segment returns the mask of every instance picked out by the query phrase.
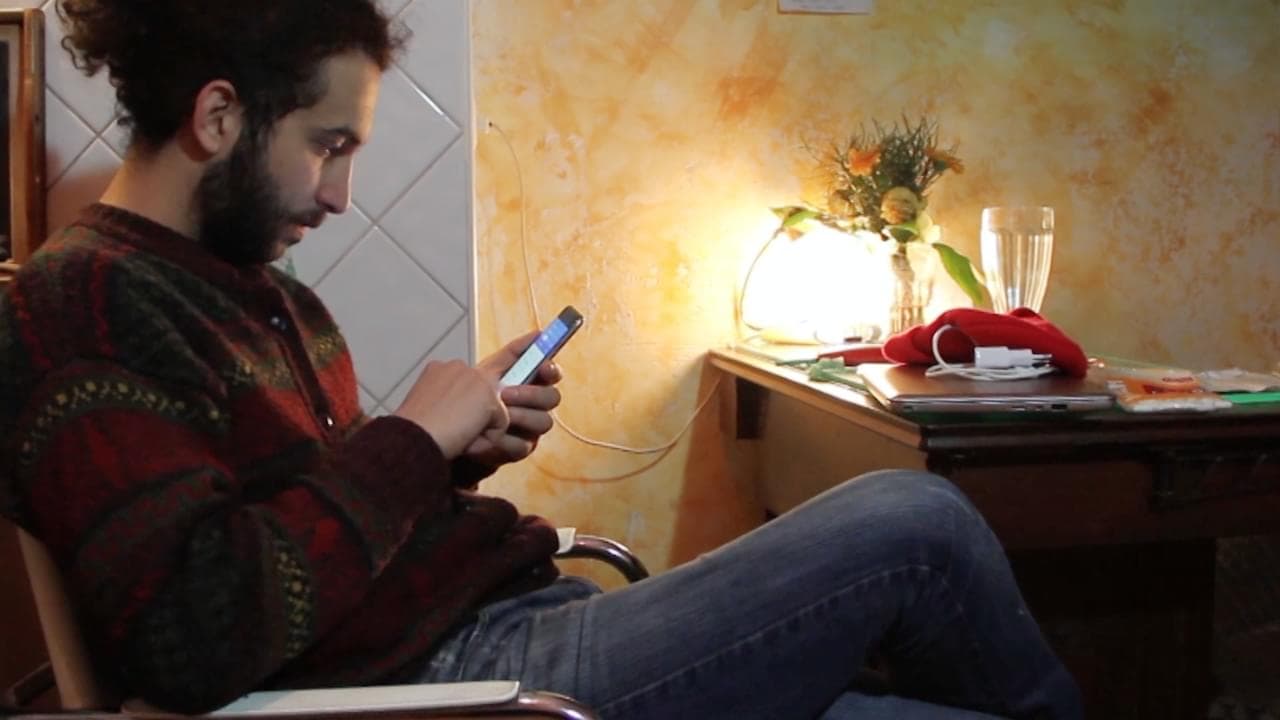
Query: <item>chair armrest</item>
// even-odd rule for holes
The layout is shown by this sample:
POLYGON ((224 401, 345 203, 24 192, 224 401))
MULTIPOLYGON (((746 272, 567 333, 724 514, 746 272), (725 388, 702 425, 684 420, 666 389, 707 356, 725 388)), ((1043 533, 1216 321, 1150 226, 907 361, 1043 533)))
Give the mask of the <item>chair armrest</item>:
MULTIPOLYGON (((277 718, 343 716, 380 713, 397 714, 463 708, 499 706, 517 699, 519 692, 519 683, 514 681, 475 682, 331 688, 253 692, 201 717, 214 718, 277 718)), ((152 720, 171 720, 184 717, 154 707, 140 700, 134 699, 124 703, 123 712, 130 717, 152 720)))
MULTIPOLYGON (((401 720, 412 718, 513 715, 551 717, 563 720, 600 720, 596 714, 570 698, 549 692, 521 692, 516 681, 481 681, 474 682, 399 685, 255 692, 201 717, 228 720, 254 720, 304 718, 394 718, 401 720)), ((178 720, 189 717, 162 712, 137 701, 129 701, 124 708, 124 715, 139 720, 178 720)))
POLYGON ((4 702, 12 708, 22 708, 27 706, 46 692, 55 688, 56 684, 51 664, 44 662, 8 687, 4 695, 4 702))
POLYGON ((648 570, 635 554, 623 544, 607 538, 590 535, 578 534, 575 528, 558 528, 560 545, 556 555, 562 558, 587 558, 603 561, 615 568, 630 582, 636 582, 649 576, 648 570))
POLYGON ((519 693, 519 683, 514 681, 486 681, 478 682, 401 685, 283 691, 265 691, 252 693, 207 715, 223 718, 296 715, 303 716, 350 713, 354 710, 364 711, 427 710, 476 705, 497 705, 514 700, 519 693))

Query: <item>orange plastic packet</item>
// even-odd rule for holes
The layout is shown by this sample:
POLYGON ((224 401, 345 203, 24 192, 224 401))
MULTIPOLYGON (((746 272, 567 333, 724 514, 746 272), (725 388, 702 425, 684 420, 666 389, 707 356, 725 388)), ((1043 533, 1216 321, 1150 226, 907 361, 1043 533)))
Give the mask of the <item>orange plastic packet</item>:
POLYGON ((1102 371, 1108 387, 1122 409, 1132 412, 1188 411, 1209 411, 1232 407, 1231 403, 1216 393, 1206 390, 1192 372, 1182 369, 1158 367, 1106 367, 1102 371))

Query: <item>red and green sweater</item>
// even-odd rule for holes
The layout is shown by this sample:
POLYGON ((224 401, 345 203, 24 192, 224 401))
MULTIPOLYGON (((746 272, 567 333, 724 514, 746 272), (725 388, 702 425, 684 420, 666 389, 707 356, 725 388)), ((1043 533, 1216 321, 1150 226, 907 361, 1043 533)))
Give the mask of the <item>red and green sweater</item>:
POLYGON ((271 267, 237 269, 215 258, 190 239, 123 210, 97 204, 35 254, 13 280, 0 308, 0 512, 45 541, 66 576, 96 663, 126 693, 179 712, 205 711, 257 688, 377 684, 428 653, 441 638, 491 599, 545 584, 554 577, 555 531, 539 519, 520 516, 508 502, 467 492, 431 437, 414 423, 393 416, 369 420, 360 411, 349 352, 333 320, 312 291, 271 267))

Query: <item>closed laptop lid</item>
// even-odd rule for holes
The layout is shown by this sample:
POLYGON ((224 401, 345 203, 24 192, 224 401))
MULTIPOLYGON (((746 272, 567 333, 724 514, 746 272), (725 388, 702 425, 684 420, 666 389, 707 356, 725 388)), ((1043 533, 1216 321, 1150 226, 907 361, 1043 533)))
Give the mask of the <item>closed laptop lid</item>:
POLYGON ((888 408, 900 412, 1014 412, 1031 411, 1064 412, 1103 409, 1113 406, 1113 397, 1102 380, 1093 377, 1079 378, 1056 374, 1025 380, 987 381, 972 380, 957 376, 926 376, 924 366, 880 363, 866 363, 858 366, 858 371, 872 395, 888 408))

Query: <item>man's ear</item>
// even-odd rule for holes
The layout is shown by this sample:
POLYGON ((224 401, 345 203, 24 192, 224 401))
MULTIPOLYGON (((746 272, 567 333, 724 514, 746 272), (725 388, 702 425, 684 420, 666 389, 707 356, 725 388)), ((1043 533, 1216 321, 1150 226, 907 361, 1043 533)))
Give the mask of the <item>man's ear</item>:
POLYGON ((196 96, 191 120, 192 136, 199 148, 210 156, 220 155, 233 147, 244 125, 244 112, 234 86, 227 80, 219 79, 208 82, 196 96))

